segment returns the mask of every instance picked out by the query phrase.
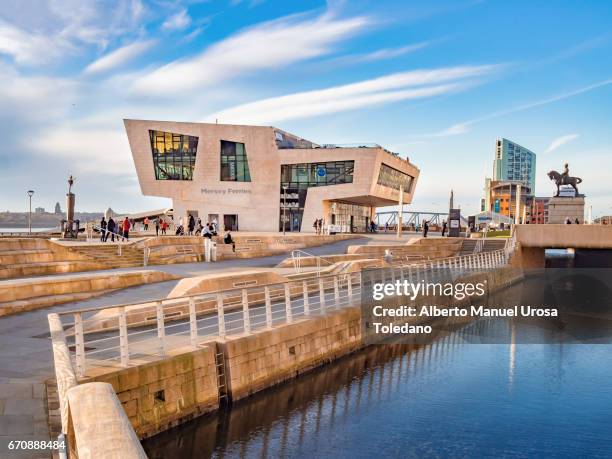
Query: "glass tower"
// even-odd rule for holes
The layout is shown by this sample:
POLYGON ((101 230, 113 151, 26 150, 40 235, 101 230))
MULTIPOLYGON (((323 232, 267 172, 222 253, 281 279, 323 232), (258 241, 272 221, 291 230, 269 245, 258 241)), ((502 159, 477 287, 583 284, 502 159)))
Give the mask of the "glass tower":
POLYGON ((493 166, 493 181, 517 181, 521 182, 531 190, 531 194, 535 195, 536 154, 533 152, 507 139, 503 138, 496 141, 495 152, 495 158, 493 166))

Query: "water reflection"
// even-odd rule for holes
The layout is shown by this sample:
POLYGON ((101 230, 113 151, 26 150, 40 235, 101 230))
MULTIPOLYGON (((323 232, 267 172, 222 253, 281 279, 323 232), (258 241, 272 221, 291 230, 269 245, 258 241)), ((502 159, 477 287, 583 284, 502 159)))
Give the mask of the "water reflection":
MULTIPOLYGON (((463 456, 568 456, 602 455, 612 450, 612 440, 607 427, 612 419, 609 409, 612 399, 612 353, 607 345, 547 345, 495 344, 465 345, 473 332, 467 327, 426 346, 392 345, 374 346, 290 382, 236 403, 228 410, 198 419, 146 441, 145 448, 151 458, 242 457, 282 457, 463 456)), ((521 325, 502 320, 478 322, 472 326, 499 328, 513 337, 521 325)))

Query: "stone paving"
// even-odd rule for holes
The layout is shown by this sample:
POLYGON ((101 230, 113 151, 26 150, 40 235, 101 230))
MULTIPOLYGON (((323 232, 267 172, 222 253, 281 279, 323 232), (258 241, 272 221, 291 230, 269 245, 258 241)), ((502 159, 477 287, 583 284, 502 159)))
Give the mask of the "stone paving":
MULTIPOLYGON (((164 297, 173 289, 179 280, 174 280, 128 288, 79 302, 68 303, 48 308, 0 318, 0 458, 30 458, 51 457, 51 452, 23 451, 8 451, 6 444, 12 439, 37 440, 49 440, 44 382, 54 376, 53 363, 47 320, 47 313, 80 308, 120 304, 164 297)), ((260 258, 227 260, 214 263, 194 263, 156 266, 150 268, 186 277, 200 275, 210 272, 236 271, 257 268, 272 268, 289 254, 260 258)), ((309 248, 307 252, 317 255, 345 253, 347 246, 357 244, 377 244, 398 242, 394 234, 384 233, 357 239, 341 241, 323 246, 309 248)), ((124 268, 106 271, 111 273, 143 269, 139 268, 124 268)), ((405 235, 400 244, 416 235, 405 235)), ((93 271, 89 274, 103 271, 93 271)))

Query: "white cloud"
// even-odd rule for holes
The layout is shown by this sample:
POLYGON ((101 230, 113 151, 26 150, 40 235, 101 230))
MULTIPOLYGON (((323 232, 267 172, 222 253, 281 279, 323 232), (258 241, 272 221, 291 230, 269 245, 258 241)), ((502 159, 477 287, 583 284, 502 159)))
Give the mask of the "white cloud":
POLYGON ((140 22, 144 15, 144 7, 140 0, 49 0, 38 2, 12 2, 15 6, 8 5, 3 10, 3 19, 0 19, 0 54, 11 56, 18 65, 41 65, 55 62, 68 55, 76 55, 84 52, 83 45, 92 45, 104 50, 113 39, 138 30, 140 22))
POLYGON ((612 84, 612 79, 608 79, 564 93, 544 99, 532 102, 509 109, 495 112, 470 120, 456 124, 446 129, 432 135, 433 136, 445 136, 461 134, 469 132, 471 126, 478 123, 499 117, 527 110, 563 100, 612 84))
POLYGON ((162 30, 182 30, 189 26, 192 21, 186 9, 182 9, 182 10, 166 19, 162 25, 162 30))
POLYGON ((294 63, 329 53, 333 44, 362 30, 370 22, 364 17, 357 17, 346 19, 337 19, 328 14, 309 19, 302 15, 291 16, 260 24, 237 33, 209 47, 196 57, 177 60, 140 77, 134 82, 133 89, 137 92, 145 93, 171 91, 174 93, 208 86, 240 76, 248 72, 264 69, 284 67, 294 63))
POLYGON ((127 62, 148 50, 155 44, 155 40, 149 40, 147 41, 143 41, 135 42, 117 49, 105 55, 88 65, 83 73, 91 74, 108 71, 115 68, 127 62))
POLYGON ((553 140, 549 146, 543 153, 548 154, 559 148, 564 145, 578 138, 580 136, 577 134, 569 134, 564 136, 559 137, 553 140))
POLYGON ((217 119, 223 123, 264 123, 331 113, 402 100, 430 97, 464 89, 474 82, 464 80, 493 72, 497 67, 492 65, 445 68, 398 73, 350 84, 319 90, 303 92, 251 102, 227 109, 210 116, 209 120, 217 119))

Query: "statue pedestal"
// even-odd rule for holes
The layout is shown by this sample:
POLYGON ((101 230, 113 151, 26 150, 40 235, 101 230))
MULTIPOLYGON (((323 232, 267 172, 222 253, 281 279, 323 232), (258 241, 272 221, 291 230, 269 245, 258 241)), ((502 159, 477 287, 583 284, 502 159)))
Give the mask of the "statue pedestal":
POLYGON ((573 225, 577 218, 581 225, 584 223, 584 213, 585 201, 583 195, 572 197, 566 197, 562 196, 550 198, 548 202, 548 219, 547 223, 552 224, 565 224, 568 217, 573 225))

